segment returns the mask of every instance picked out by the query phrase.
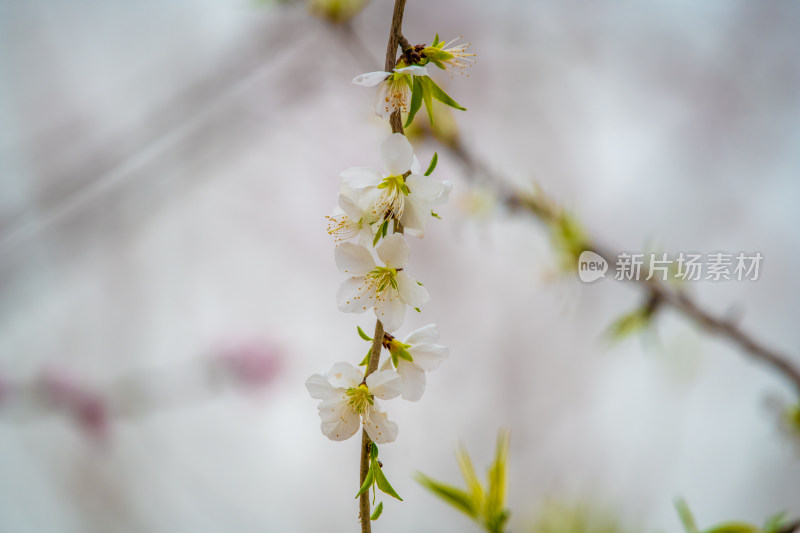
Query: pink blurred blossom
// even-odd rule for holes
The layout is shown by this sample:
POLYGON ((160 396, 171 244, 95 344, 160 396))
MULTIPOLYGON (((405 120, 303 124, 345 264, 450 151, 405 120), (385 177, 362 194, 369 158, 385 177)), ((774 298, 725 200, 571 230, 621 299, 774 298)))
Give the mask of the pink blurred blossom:
POLYGON ((247 341, 243 342, 231 343, 221 351, 220 359, 226 372, 239 384, 247 388, 260 389, 271 383, 280 372, 282 365, 282 352, 270 343, 262 341, 247 341))
POLYGON ((105 399, 100 394, 84 385, 64 371, 58 370, 49 370, 44 372, 41 378, 41 389, 46 399, 73 419, 88 437, 96 441, 104 441, 108 437, 110 417, 105 399))

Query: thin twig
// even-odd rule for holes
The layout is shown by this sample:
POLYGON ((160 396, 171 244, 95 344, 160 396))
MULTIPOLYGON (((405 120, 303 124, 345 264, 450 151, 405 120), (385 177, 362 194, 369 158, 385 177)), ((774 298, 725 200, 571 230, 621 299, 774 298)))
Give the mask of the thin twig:
MULTIPOLYGON (((800 369, 792 363, 792 358, 769 348, 742 331, 740 327, 732 321, 718 317, 704 309, 685 292, 679 289, 672 288, 654 280, 632 279, 641 289, 647 292, 647 301, 658 308, 664 304, 698 325, 711 334, 726 339, 736 345, 747 355, 771 367, 791 383, 800 395, 800 369)), ((471 176, 481 174, 489 178, 498 193, 500 201, 512 211, 525 211, 547 225, 557 224, 562 214, 559 208, 545 199, 536 196, 522 195, 511 188, 506 180, 494 172, 490 171, 487 165, 468 152, 459 139, 451 143, 444 143, 451 153, 458 158, 471 176)), ((593 251, 604 258, 611 265, 615 264, 614 254, 588 240, 583 242, 583 249, 593 251)))
MULTIPOLYGON (((408 47, 408 43, 402 36, 402 22, 406 0, 395 0, 392 20, 388 40, 385 65, 385 72, 391 72, 395 66, 398 46, 400 46, 401 40, 405 42, 404 49, 408 47)), ((378 369, 384 334, 383 324, 377 319, 369 361, 365 374, 365 378, 378 369)), ((360 487, 364 482, 368 472, 371 447, 371 440, 366 431, 362 428, 362 440, 360 464, 360 487)), ((371 533, 369 490, 360 495, 359 506, 359 516, 362 533, 371 533)), ((396 109, 390 116, 391 132, 404 134, 400 111, 396 109)))

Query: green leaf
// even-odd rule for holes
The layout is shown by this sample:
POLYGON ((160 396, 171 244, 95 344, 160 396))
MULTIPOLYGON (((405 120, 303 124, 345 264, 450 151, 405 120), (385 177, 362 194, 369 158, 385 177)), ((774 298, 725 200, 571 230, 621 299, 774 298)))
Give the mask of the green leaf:
POLYGON ((704 531, 704 533, 756 533, 760 532, 760 529, 754 525, 742 522, 730 522, 728 523, 724 523, 704 531))
POLYGON ((424 88, 421 82, 419 81, 418 76, 413 76, 413 81, 412 92, 408 116, 404 127, 408 128, 411 124, 417 112, 420 108, 422 103, 424 88))
POLYGON ((429 76, 424 77, 427 81, 427 88, 431 95, 438 100, 447 105, 456 109, 463 110, 467 109, 461 106, 441 89, 429 76))
POLYGON ((767 518, 763 527, 764 533, 775 533, 783 528, 787 521, 786 517, 787 513, 786 511, 782 511, 771 516, 767 518))
POLYGON ((430 176, 436 167, 438 162, 438 154, 439 153, 435 152, 434 153, 427 169, 424 174, 426 176, 430 176))
POLYGON ((475 502, 480 502, 484 500, 483 488, 475 472, 469 455, 463 445, 460 445, 456 451, 456 456, 461 473, 467 485, 471 497, 475 502))
POLYGON ((476 502, 474 502, 466 492, 462 490, 434 480, 421 473, 417 473, 417 481, 426 488, 445 501, 457 509, 463 512, 472 518, 477 518, 479 513, 479 508, 476 502))
POLYGON ((687 504, 684 499, 681 498, 676 500, 674 504, 686 532, 687 533, 699 533, 693 516, 687 504))
POLYGON ((381 233, 382 237, 386 237, 387 234, 389 221, 387 220, 386 220, 383 225, 381 231, 381 233))
POLYGON ((378 489, 387 494, 403 502, 403 500, 395 491, 388 481, 383 473, 381 467, 377 463, 377 458, 372 460, 374 466, 375 474, 375 479, 377 483, 378 489))
POLYGON ((440 42, 439 39, 438 33, 437 33, 433 42, 431 45, 432 47, 436 47, 439 43, 440 42))
POLYGON ((372 466, 371 465, 363 483, 356 496, 357 498, 362 494, 369 490, 370 486, 374 483, 374 475, 372 466))
POLYGON ((382 512, 383 508, 383 503, 379 502, 377 506, 371 516, 370 515, 370 520, 374 521, 378 519, 382 512))
POLYGON ((375 246, 381 237, 385 236, 388 226, 388 220, 384 220, 384 221, 378 229, 374 237, 372 244, 374 248, 375 246))
POLYGON ((420 78, 420 83, 423 87, 423 99, 430 123, 433 127, 434 122, 434 118, 433 114, 434 112, 431 94, 429 87, 430 78, 427 76, 425 76, 420 78))
POLYGON ((378 456, 378 445, 373 442, 371 443, 370 444, 370 459, 373 460, 377 460, 378 456))
POLYGON ((366 334, 360 327, 361 326, 357 326, 358 333, 361 338, 366 341, 372 341, 373 339, 366 334))
POLYGON ((636 309, 633 311, 625 314, 615 320, 608 329, 607 334, 612 341, 619 341, 629 336, 644 330, 650 323, 651 316, 642 309, 636 309))
POLYGON ((368 366, 371 354, 372 349, 371 346, 363 360, 359 363, 359 366, 368 366))
POLYGON ((501 431, 498 435, 495 460, 490 467, 488 475, 488 484, 487 509, 490 517, 501 516, 504 514, 507 464, 509 444, 509 435, 508 431, 501 431))

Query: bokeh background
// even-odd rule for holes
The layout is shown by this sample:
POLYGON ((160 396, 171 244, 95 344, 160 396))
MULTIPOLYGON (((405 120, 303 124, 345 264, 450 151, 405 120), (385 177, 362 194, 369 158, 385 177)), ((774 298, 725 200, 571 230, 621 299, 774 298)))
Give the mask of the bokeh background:
MULTIPOLYGON (((309 14, 305 5, 226 0, 107 2, 90 0, 1 0, 0 5, 0 532, 292 532, 356 530, 358 440, 331 443, 320 432, 315 403, 302 385, 309 374, 327 371, 335 360, 360 361, 367 347, 355 334, 356 324, 370 332, 374 316, 340 314, 334 301, 340 281, 324 219, 335 203, 341 169, 377 165, 387 125, 372 114, 373 90, 350 85, 353 75, 382 68, 392 3, 374 0, 343 30, 309 14)), ((512 431, 509 486, 512 531, 533 531, 547 501, 582 502, 612 514, 629 530, 681 532, 672 500, 685 496, 702 527, 733 518, 757 523, 778 510, 800 515, 800 466, 791 436, 782 433, 774 405, 792 400, 783 379, 673 313, 661 315, 654 331, 613 345, 603 335, 612 320, 641 302, 636 288, 607 280, 587 287, 561 272, 547 232, 532 218, 493 208, 490 184, 472 190, 461 163, 437 142, 422 140, 415 146, 422 161, 441 155, 435 176, 456 182, 455 193, 423 240, 413 242, 411 268, 433 296, 421 315, 409 316, 401 334, 432 321, 438 324, 452 357, 430 378, 422 401, 385 404, 400 427, 399 439, 380 449, 389 477, 406 502, 387 501, 378 531, 479 531, 412 481, 417 470, 458 485, 454 446, 463 440, 480 471, 490 463, 497 429, 512 431)), ((407 5, 403 32, 413 44, 463 35, 479 57, 469 76, 436 78, 469 111, 455 116, 469 152, 522 189, 536 183, 578 216, 591 236, 612 250, 759 251, 765 257, 758 282, 693 283, 689 290, 715 313, 740 316, 744 330, 799 360, 797 249, 800 149, 800 8, 793 2, 432 1, 407 5)))

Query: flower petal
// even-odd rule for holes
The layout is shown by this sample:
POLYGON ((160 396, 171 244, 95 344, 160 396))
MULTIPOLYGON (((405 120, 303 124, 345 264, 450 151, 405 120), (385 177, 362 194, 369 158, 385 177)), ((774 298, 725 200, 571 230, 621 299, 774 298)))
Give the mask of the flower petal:
POLYGON ((425 371, 413 362, 399 359, 397 372, 402 378, 402 398, 409 401, 418 401, 422 396, 425 390, 426 382, 426 378, 425 371))
POLYGON ((413 161, 410 167, 410 170, 412 174, 418 174, 421 172, 420 167, 420 163, 416 155, 413 156, 413 161))
POLYGON ((359 195, 355 190, 344 184, 338 198, 338 206, 353 222, 357 222, 363 218, 363 210, 358 201, 359 195))
POLYGON ((444 360, 449 357, 449 349, 442 345, 431 343, 429 344, 425 343, 413 347, 408 350, 416 364, 426 371, 430 372, 436 370, 444 360))
POLYGON ((390 136, 382 143, 381 148, 382 161, 390 175, 401 175, 408 171, 413 163, 413 159, 414 155, 412 146, 404 135, 400 133, 395 133, 390 136))
POLYGON ((368 406, 366 413, 368 418, 364 422, 364 428, 371 440, 378 444, 382 444, 394 441, 397 438, 398 428, 397 424, 389 420, 385 412, 380 411, 374 406, 368 406))
POLYGON ((305 385, 312 398, 319 399, 325 399, 331 396, 335 388, 330 383, 326 377, 320 374, 314 374, 307 379, 305 385))
POLYGON ((417 65, 413 65, 411 66, 405 67, 398 69, 394 69, 394 72, 409 74, 417 76, 427 76, 428 74, 426 67, 417 65))
POLYGON ((368 283, 368 280, 363 276, 358 277, 353 277, 343 282, 337 293, 337 302, 339 310, 344 312, 361 313, 374 306, 377 289, 374 283, 368 283))
POLYGON ((404 237, 399 232, 386 236, 381 244, 377 249, 377 255, 383 261, 387 267, 396 268, 402 268, 407 264, 410 252, 410 248, 404 237))
POLYGON ((382 323, 385 331, 392 333, 401 327, 405 316, 406 305, 400 298, 397 291, 388 287, 375 301, 374 307, 376 316, 382 323))
POLYGON ((379 171, 366 167, 350 167, 340 173, 340 176, 346 185, 356 190, 376 186, 383 180, 383 177, 379 171))
POLYGON ((320 427, 323 434, 330 439, 336 441, 341 441, 349 438, 357 432, 360 425, 360 416, 348 405, 346 396, 344 396, 321 402, 318 408, 321 419, 320 427))
POLYGON ((440 334, 437 324, 428 324, 410 333, 402 342, 413 346, 418 344, 427 343, 434 343, 438 341, 440 334))
POLYGON ((411 192, 409 198, 412 196, 431 204, 443 195, 444 189, 443 181, 419 174, 411 174, 406 178, 406 183, 411 192))
POLYGON ((446 203, 453 188, 453 183, 449 181, 446 180, 442 181, 443 187, 442 194, 433 201, 431 205, 440 205, 446 203))
POLYGON ((347 362, 340 362, 335 364, 334 364, 328 375, 328 377, 332 385, 336 387, 353 388, 358 386, 363 381, 363 372, 347 362))
POLYGON ((399 272, 395 278, 398 288, 398 292, 401 299, 412 308, 421 308, 431 299, 426 289, 418 284, 415 280, 403 272, 399 272))
POLYGON ((375 262, 369 250, 363 246, 350 243, 343 243, 335 248, 334 252, 336 265, 341 272, 355 276, 362 276, 375 268, 375 262))
POLYGON ((351 83, 358 85, 363 86, 371 87, 377 85, 386 79, 390 74, 390 73, 382 71, 376 71, 358 75, 352 79, 351 83))
POLYGON ((401 223, 408 232, 411 235, 420 238, 424 237, 424 231, 428 220, 432 217, 429 203, 423 202, 410 196, 406 198, 403 214, 400 219, 401 223))
POLYGON ((372 394, 381 399, 391 399, 400 395, 403 390, 402 379, 397 373, 391 370, 382 370, 371 374, 366 379, 366 384, 372 394))

